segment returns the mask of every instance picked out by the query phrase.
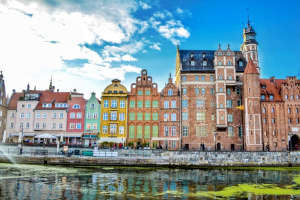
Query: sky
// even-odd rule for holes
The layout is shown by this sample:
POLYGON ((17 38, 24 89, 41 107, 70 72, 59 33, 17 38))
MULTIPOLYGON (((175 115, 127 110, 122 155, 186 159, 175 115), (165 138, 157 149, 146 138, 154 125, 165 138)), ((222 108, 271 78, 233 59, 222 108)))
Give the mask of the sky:
POLYGON ((76 90, 85 94, 85 98, 89 98, 91 92, 95 92, 100 99, 101 93, 111 80, 117 78, 129 89, 142 69, 147 69, 148 73, 159 86, 160 91, 164 86, 170 73, 175 75, 176 45, 181 49, 198 49, 215 50, 220 42, 222 48, 226 48, 229 43, 232 50, 239 50, 242 40, 242 30, 246 25, 248 17, 257 34, 257 40, 259 44, 258 52, 262 78, 268 78, 272 76, 283 78, 294 75, 299 77, 300 71, 300 1, 296 0, 283 1, 279 0, 232 0, 228 1, 212 0, 63 0, 0 0, 0 68, 3 72, 6 84, 7 93, 11 94, 13 89, 20 91, 26 88, 29 82, 31 89, 47 89, 51 77, 56 88, 62 91, 76 90))

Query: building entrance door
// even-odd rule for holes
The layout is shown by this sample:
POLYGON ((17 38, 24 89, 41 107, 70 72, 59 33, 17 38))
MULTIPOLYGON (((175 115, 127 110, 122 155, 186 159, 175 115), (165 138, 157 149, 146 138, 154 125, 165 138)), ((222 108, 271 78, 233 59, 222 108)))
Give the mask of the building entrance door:
POLYGON ((292 151, 299 150, 300 148, 300 140, 298 136, 297 135, 293 135, 290 140, 290 146, 292 151))
POLYGON ((219 143, 217 143, 217 151, 221 151, 221 144, 219 143))

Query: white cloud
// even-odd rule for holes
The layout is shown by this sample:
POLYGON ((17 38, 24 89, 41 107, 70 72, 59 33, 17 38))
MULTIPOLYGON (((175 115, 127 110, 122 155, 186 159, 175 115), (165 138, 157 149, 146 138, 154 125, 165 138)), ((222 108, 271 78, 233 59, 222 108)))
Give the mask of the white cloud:
POLYGON ((179 8, 177 8, 176 11, 178 14, 182 14, 184 12, 183 9, 179 8))
POLYGON ((148 4, 144 2, 140 1, 139 4, 143 10, 146 10, 151 8, 152 7, 148 4))
POLYGON ((154 44, 150 46, 150 48, 160 51, 161 50, 160 45, 159 43, 154 43, 154 44))
POLYGON ((137 61, 137 59, 128 54, 124 55, 122 57, 123 62, 124 61, 137 61))

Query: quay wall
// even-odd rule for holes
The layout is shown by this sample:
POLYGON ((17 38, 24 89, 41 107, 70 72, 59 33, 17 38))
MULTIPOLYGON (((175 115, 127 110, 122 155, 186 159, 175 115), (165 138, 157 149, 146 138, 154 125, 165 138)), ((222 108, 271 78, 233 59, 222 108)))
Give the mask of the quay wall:
MULTIPOLYGON (((141 154, 135 154, 137 155, 123 153, 115 157, 100 157, 78 156, 74 156, 69 157, 60 155, 48 155, 44 156, 38 155, 16 155, 11 157, 16 163, 23 164, 37 164, 60 165, 93 166, 103 166, 107 165, 112 166, 149 166, 153 167, 157 166, 168 167, 189 167, 193 168, 202 167, 228 167, 267 166, 300 166, 300 152, 202 152, 168 151, 160 152, 151 151, 141 154)), ((0 154, 0 162, 11 162, 8 158, 0 154)))

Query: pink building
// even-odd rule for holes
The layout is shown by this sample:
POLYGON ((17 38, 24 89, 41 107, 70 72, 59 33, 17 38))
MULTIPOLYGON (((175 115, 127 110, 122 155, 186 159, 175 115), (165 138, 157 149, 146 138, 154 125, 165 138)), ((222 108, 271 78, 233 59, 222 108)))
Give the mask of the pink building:
POLYGON ((67 124, 66 135, 68 135, 66 142, 68 144, 78 144, 78 142, 81 138, 84 131, 84 123, 85 107, 86 101, 83 97, 83 94, 82 94, 75 91, 70 93, 70 97, 68 101, 69 108, 68 109, 67 124))

